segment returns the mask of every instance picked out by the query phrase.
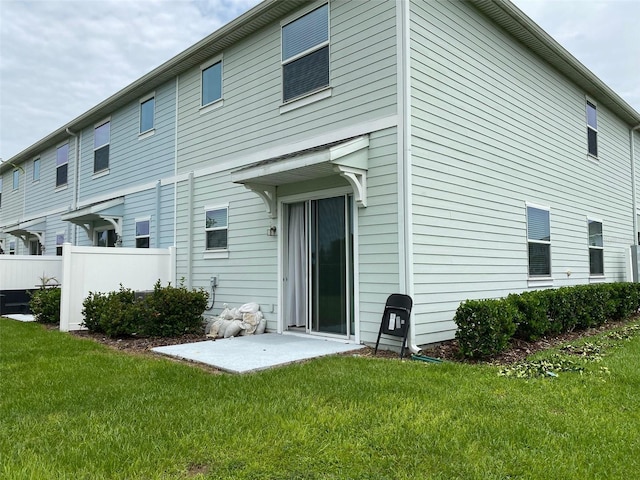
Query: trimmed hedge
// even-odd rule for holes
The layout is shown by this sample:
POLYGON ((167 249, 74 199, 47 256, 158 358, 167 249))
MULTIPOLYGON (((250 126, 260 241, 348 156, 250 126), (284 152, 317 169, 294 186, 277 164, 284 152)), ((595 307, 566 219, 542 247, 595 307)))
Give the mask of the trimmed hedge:
POLYGON ((627 282, 572 286, 548 290, 528 291, 521 294, 511 294, 503 299, 469 300, 461 303, 455 315, 454 320, 458 327, 456 334, 461 355, 470 358, 483 358, 498 354, 504 350, 512 337, 523 339, 529 341, 536 340, 546 335, 556 335, 563 332, 599 326, 610 320, 622 320, 638 312, 640 305, 640 284, 627 282))
POLYGON ((174 287, 170 285, 162 287, 159 280, 155 285, 153 292, 141 299, 136 300, 134 291, 121 286, 119 291, 104 293, 91 292, 83 303, 84 326, 91 332, 103 333, 110 337, 141 336, 172 337, 190 333, 200 333, 204 331, 202 315, 207 305, 208 293, 202 290, 188 290, 184 286, 174 287))

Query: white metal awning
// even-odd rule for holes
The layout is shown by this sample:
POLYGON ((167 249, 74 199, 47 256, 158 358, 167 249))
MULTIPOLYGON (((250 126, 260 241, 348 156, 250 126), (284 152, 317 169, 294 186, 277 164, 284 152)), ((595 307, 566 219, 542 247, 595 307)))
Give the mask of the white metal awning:
POLYGON ((84 207, 62 215, 61 219, 75 224, 82 227, 91 241, 93 238, 94 222, 99 221, 106 222, 114 227, 117 238, 121 240, 122 232, 122 220, 124 213, 124 197, 118 198, 95 204, 84 207))
POLYGON ((30 237, 35 236, 38 240, 41 246, 44 247, 45 243, 44 239, 46 228, 46 218, 43 217, 38 218, 12 225, 4 228, 4 232, 21 239, 26 245, 30 237))
POLYGON ((253 191, 262 198, 271 217, 275 218, 277 210, 276 186, 306 181, 338 174, 347 180, 353 189, 354 198, 358 207, 366 207, 367 199, 367 188, 366 183, 368 164, 368 155, 369 139, 367 135, 323 145, 291 154, 264 160, 231 173, 231 178, 234 183, 238 183, 253 191))

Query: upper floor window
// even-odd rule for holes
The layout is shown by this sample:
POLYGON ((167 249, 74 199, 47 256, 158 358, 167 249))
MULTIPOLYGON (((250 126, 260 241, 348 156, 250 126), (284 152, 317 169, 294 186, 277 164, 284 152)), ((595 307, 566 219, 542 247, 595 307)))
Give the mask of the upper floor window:
POLYGON ((227 249, 228 243, 228 207, 223 207, 205 208, 205 215, 206 250, 218 250, 227 249))
POLYGON ((34 182, 39 181, 40 175, 40 160, 41 159, 37 158, 33 160, 33 180, 34 182))
POLYGON ((58 256, 62 256, 63 250, 63 245, 65 240, 65 236, 64 233, 60 233, 56 234, 56 255, 58 256))
POLYGON ((604 275, 604 252, 603 239, 602 222, 593 220, 588 220, 589 252, 590 274, 593 275, 604 275))
POLYGON ((531 206, 527 206, 527 237, 528 241, 529 277, 547 277, 551 275, 551 248, 550 225, 550 213, 548 209, 537 208, 531 206))
POLYGON ((110 133, 110 121, 107 121, 95 127, 94 134, 94 173, 95 173, 109 169, 109 155, 110 133))
POLYGON ((19 188, 19 171, 20 170, 16 169, 13 172, 13 190, 18 190, 19 188))
POLYGON ((211 63, 206 64, 201 67, 201 106, 206 106, 213 103, 222 98, 222 61, 218 60, 211 63))
POLYGON ((326 4, 282 26, 282 53, 283 101, 288 101, 320 89, 329 85, 329 8, 326 4))
POLYGON ((56 155, 56 187, 62 186, 67 184, 68 168, 68 164, 69 144, 67 143, 57 148, 56 155))
POLYGON ((150 248, 150 222, 149 218, 144 220, 136 220, 135 228, 136 230, 136 248, 150 248))
POLYGON ((150 97, 146 97, 143 101, 140 102, 140 126, 139 133, 141 134, 150 131, 154 129, 155 116, 155 95, 150 97))
POLYGON ((597 137, 598 133, 597 118, 597 109, 595 104, 587 100, 586 105, 587 131, 588 153, 596 158, 598 155, 598 146, 597 137))

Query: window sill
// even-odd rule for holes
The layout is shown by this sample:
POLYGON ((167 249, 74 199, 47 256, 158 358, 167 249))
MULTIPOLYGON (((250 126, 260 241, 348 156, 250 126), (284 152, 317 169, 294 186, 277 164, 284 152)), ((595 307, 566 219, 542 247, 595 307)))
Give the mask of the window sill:
POLYGON ((324 89, 309 94, 305 96, 297 98, 285 103, 280 106, 280 114, 288 112, 302 107, 316 102, 332 96, 332 88, 329 86, 322 88, 324 89))
POLYGON ((528 280, 528 287, 549 287, 553 286, 553 277, 529 277, 528 280))
POLYGON ((592 154, 588 153, 587 155, 587 159, 594 162, 599 163, 599 157, 595 156, 592 154))
POLYGON ((229 256, 229 251, 227 250, 209 250, 203 252, 203 259, 221 259, 228 258, 229 256))
POLYGON ((139 133, 138 140, 142 140, 149 137, 153 136, 155 133, 155 128, 153 129, 151 129, 144 132, 139 133))
POLYGON ((606 282, 606 278, 605 275, 590 275, 589 278, 589 283, 604 283, 606 282))
POLYGON ((96 179, 107 175, 111 172, 110 171, 107 167, 107 169, 96 172, 92 175, 92 179, 96 179))
POLYGON ((199 108, 200 112, 201 115, 209 112, 218 108, 222 107, 224 102, 222 98, 219 99, 214 101, 208 104, 204 105, 199 108))
POLYGON ((56 186, 56 189, 55 187, 54 192, 59 192, 67 190, 68 186, 68 184, 63 184, 65 185, 56 186))

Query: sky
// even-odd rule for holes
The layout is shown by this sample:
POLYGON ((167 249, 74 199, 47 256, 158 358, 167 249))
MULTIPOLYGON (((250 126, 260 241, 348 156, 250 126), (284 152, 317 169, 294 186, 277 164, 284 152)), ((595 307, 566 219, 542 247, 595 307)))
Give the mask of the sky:
MULTIPOLYGON (((257 4, 260 0, 0 0, 0 159, 7 160, 75 118, 257 4)), ((513 0, 515 4, 633 107, 640 112, 640 0, 513 0)))

